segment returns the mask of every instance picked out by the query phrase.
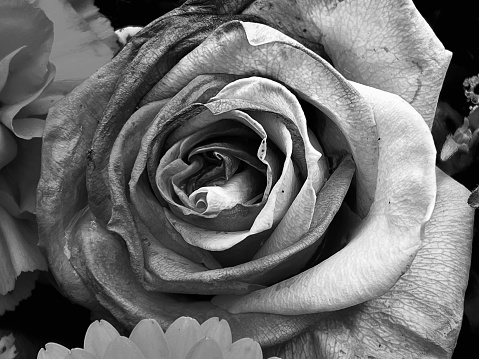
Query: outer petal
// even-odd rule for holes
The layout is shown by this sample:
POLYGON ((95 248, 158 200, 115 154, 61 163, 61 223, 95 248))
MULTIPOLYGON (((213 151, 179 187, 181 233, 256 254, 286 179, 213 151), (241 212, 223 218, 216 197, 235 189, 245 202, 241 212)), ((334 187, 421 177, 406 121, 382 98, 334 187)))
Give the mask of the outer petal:
POLYGON ((412 261, 420 245, 424 224, 431 215, 435 198, 435 178, 434 173, 435 151, 432 137, 421 116, 402 99, 389 93, 356 84, 356 88, 363 94, 373 108, 380 138, 378 179, 375 199, 368 215, 346 247, 318 265, 292 278, 266 288, 236 299, 224 297, 215 299, 215 303, 234 313, 251 312, 265 312, 281 314, 301 314, 335 310, 348 307, 375 298, 389 290, 406 270, 412 261))
POLYGON ((435 208, 431 218, 425 227, 423 243, 410 268, 388 292, 379 298, 336 313, 328 320, 323 321, 310 331, 279 347, 269 350, 268 353, 274 353, 284 359, 305 359, 313 357, 330 358, 354 357, 397 358, 450 358, 454 349, 461 325, 464 294, 467 285, 470 261, 474 212, 466 203, 470 192, 441 171, 436 169, 437 183, 437 199, 435 208))
POLYGON ((412 0, 321 0, 275 1, 257 0, 244 13, 258 15, 296 39, 306 44, 322 44, 337 70, 350 80, 397 94, 410 103, 424 118, 431 129, 438 97, 451 56, 450 52, 446 51, 426 22, 415 8, 412 0))

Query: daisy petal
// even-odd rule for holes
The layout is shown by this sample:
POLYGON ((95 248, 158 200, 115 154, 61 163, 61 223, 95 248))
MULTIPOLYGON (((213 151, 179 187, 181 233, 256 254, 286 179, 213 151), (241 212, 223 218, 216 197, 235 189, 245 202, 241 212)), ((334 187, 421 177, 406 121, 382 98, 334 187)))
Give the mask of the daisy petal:
POLYGON ((48 343, 45 345, 45 349, 41 348, 37 356, 37 359, 64 359, 70 352, 71 351, 61 345, 54 343, 48 343))
POLYGON ((227 352, 224 353, 224 359, 262 359, 263 357, 261 348, 259 344, 250 338, 243 338, 233 343, 227 352))
POLYGON ((207 320, 201 324, 202 336, 211 338, 215 340, 223 352, 224 352, 231 346, 232 342, 232 335, 230 327, 227 321, 223 319, 221 320, 217 317, 212 317, 207 320))
POLYGON ((73 349, 72 349, 70 353, 65 356, 65 359, 98 359, 96 356, 83 349, 77 348, 73 349))
POLYGON ((84 343, 84 349, 93 354, 99 358, 102 358, 107 348, 111 342, 120 336, 117 330, 109 323, 106 321, 102 320, 93 322, 88 328, 85 336, 84 343))
POLYGON ((170 359, 170 354, 166 339, 166 337, 157 321, 153 319, 144 319, 137 324, 131 333, 129 338, 134 343, 135 343, 142 352, 146 359, 170 359))
POLYGON ((205 338, 195 344, 186 357, 186 359, 204 359, 206 358, 211 359, 224 359, 220 348, 216 341, 210 338, 205 338))
POLYGON ((119 336, 112 341, 108 346, 102 358, 100 359, 145 359, 145 358, 140 349, 129 339, 123 336, 119 336))
POLYGON ((195 319, 188 317, 180 317, 172 323, 165 333, 166 338, 170 351, 171 359, 185 359, 187 354, 190 350, 201 338, 201 328, 199 324, 195 319))

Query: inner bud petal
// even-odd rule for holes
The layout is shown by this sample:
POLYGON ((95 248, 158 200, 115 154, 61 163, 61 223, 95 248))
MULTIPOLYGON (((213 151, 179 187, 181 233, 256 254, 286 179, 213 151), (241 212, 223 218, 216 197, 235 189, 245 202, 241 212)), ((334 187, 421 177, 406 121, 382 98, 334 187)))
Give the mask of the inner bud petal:
POLYGON ((204 214, 217 214, 223 210, 232 208, 239 204, 244 204, 257 197, 264 190, 265 184, 265 176, 254 168, 248 167, 242 171, 233 175, 230 179, 224 182, 224 184, 217 186, 210 186, 202 187, 193 192, 189 197, 190 202, 196 207, 193 208, 204 214))

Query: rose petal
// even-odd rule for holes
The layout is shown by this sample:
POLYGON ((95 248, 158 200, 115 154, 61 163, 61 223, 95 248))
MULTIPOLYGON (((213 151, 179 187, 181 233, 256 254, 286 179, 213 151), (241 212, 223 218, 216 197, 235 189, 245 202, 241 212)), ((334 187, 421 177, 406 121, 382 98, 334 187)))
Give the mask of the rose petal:
POLYGON ((260 0, 255 2, 244 12, 259 16, 294 38, 309 45, 323 45, 335 68, 348 79, 399 95, 413 106, 424 118, 431 129, 438 96, 452 54, 444 48, 431 29, 410 0, 392 1, 369 0, 349 1, 323 1, 301 0, 293 3, 286 1, 272 2, 260 0))
POLYGON ((39 244, 45 248, 48 253, 50 268, 55 274, 58 283, 64 293, 72 293, 71 300, 91 304, 92 295, 83 283, 69 262, 69 252, 65 245, 68 238, 64 233, 77 213, 85 208, 85 170, 87 163, 87 155, 90 148, 91 139, 97 124, 97 118, 101 117, 104 105, 110 97, 120 72, 119 61, 123 58, 119 56, 97 73, 81 84, 71 93, 71 97, 66 97, 50 110, 47 122, 47 129, 43 138, 45 142, 42 149, 42 162, 48 170, 40 180, 38 187, 37 207, 39 222, 40 239, 39 244), (72 99, 82 93, 83 99, 77 102, 72 99), (81 120, 77 121, 71 120, 77 115, 81 120), (61 142, 62 150, 56 147, 61 142), (89 103, 91 108, 83 105, 89 103))
POLYGON ((258 23, 232 22, 215 30, 215 33, 187 55, 153 87, 143 100, 145 102, 160 96, 170 96, 178 91, 192 79, 200 74, 209 72, 241 75, 245 76, 260 75, 286 84, 297 93, 299 97, 311 103, 329 117, 341 130, 347 138, 348 146, 345 150, 352 153, 358 167, 357 180, 358 210, 362 216, 367 215, 374 194, 377 174, 378 149, 376 128, 370 108, 341 76, 325 61, 290 38, 276 30, 258 23))
MULTIPOLYGON (((163 328, 167 328, 177 317, 184 315, 194 316, 202 321, 213 316, 219 316, 226 319, 231 326, 236 339, 248 336, 266 346, 274 345, 299 334, 326 315, 320 314, 301 316, 289 316, 253 313, 249 314, 233 315, 218 308, 207 301, 196 301, 186 302, 176 296, 145 290, 131 270, 129 257, 125 246, 97 223, 86 220, 87 228, 81 237, 80 248, 71 248, 72 253, 83 253, 83 256, 73 255, 81 264, 82 271, 77 272, 87 279, 90 290, 95 293, 96 299, 130 329, 145 317, 156 318, 163 328)), ((346 159, 332 175, 321 191, 314 222, 316 227, 308 235, 303 243, 298 243, 299 251, 283 251, 275 258, 269 257, 244 266, 238 266, 238 271, 232 271, 203 272, 215 274, 204 278, 208 286, 224 279, 227 283, 236 278, 243 278, 263 272, 265 267, 277 268, 282 256, 291 256, 295 264, 294 253, 301 257, 301 248, 315 242, 322 236, 343 200, 354 172, 354 164, 350 159, 346 159)))
POLYGON ((204 102, 213 94, 217 93, 233 77, 227 76, 204 75, 195 79, 170 100, 166 106, 162 109, 142 141, 141 149, 132 172, 129 186, 131 201, 141 220, 155 237, 159 239, 164 246, 189 259, 197 262, 204 263, 207 268, 216 268, 221 267, 209 253, 186 243, 165 217, 163 209, 156 199, 162 200, 156 185, 149 185, 156 174, 161 150, 156 148, 167 136, 168 131, 162 127, 167 119, 175 119, 174 114, 184 106, 193 102, 204 102), (158 126, 163 131, 158 132, 158 126), (149 149, 153 145, 156 149, 149 149), (144 172, 147 167, 147 173, 144 172))
POLYGON ((410 265, 421 243, 424 223, 428 221, 434 207, 435 195, 435 176, 434 172, 435 150, 432 137, 421 116, 406 102, 395 95, 358 84, 353 84, 371 105, 374 112, 380 138, 380 151, 378 177, 375 199, 368 215, 346 247, 318 265, 290 279, 240 298, 216 298, 216 304, 234 313, 249 312, 268 312, 280 314, 302 314, 341 309, 355 305, 383 294, 390 289, 410 265))
POLYGON ((470 263, 474 212, 467 204, 468 190, 441 171, 436 169, 437 183, 437 198, 435 207, 430 220, 426 223, 423 243, 409 269, 385 295, 358 306, 340 311, 328 320, 320 322, 308 332, 281 347, 273 348, 266 353, 277 355, 284 359, 298 359, 297 351, 303 354, 299 358, 307 358, 318 355, 328 359, 337 358, 337 354, 382 357, 392 354, 407 357, 421 353, 438 358, 448 358, 452 355, 461 326, 464 295, 468 280, 470 263))
MULTIPOLYGON (((106 173, 111 147, 122 127, 134 111, 136 106, 157 80, 161 78, 178 60, 195 47, 210 33, 212 28, 228 20, 230 16, 223 16, 212 15, 205 17, 205 13, 198 13, 190 11, 189 7, 180 7, 154 23, 150 31, 145 31, 143 36, 136 36, 134 41, 130 41, 115 59, 117 64, 122 64, 121 79, 114 91, 110 91, 109 102, 103 103, 101 121, 97 122, 95 135, 91 144, 92 154, 90 163, 95 164, 88 167, 87 176, 87 185, 89 190, 94 190, 106 193, 106 199, 103 197, 90 199, 90 208, 102 223, 107 221, 102 217, 108 212, 108 182, 106 173), (163 33, 161 37, 152 36, 159 32, 163 33), (143 76, 150 71, 152 76, 143 76), (183 31, 177 31, 180 26, 183 31)), ((159 97, 155 100, 165 99, 165 97, 159 97)))
POLYGON ((139 239, 138 231, 134 223, 133 217, 128 208, 124 208, 127 201, 127 195, 125 192, 125 187, 134 164, 140 142, 143 135, 158 111, 164 106, 165 101, 157 101, 141 108, 132 115, 127 123, 119 134, 111 150, 110 161, 108 171, 110 183, 110 194, 100 193, 96 190, 90 192, 90 199, 99 201, 109 195, 111 201, 111 207, 107 205, 107 212, 103 214, 103 218, 108 221, 108 228, 117 233, 124 238, 131 239, 126 242, 132 257, 132 261, 138 274, 142 269, 137 267, 137 263, 143 262, 143 257, 140 241, 135 239, 139 239), (124 155, 126 151, 129 155, 124 155))
MULTIPOLYGON (((308 172, 306 180, 293 202, 287 204, 288 211, 283 215, 280 224, 264 244, 255 256, 257 258, 276 252, 292 244, 304 234, 310 226, 317 193, 324 183, 328 173, 326 159, 311 143, 305 118, 300 105, 296 98, 285 87, 271 80, 255 77, 238 80, 224 87, 211 101, 243 100, 248 109, 253 108, 257 111, 270 111, 284 115, 294 122, 298 128, 304 143, 304 156, 307 163, 308 172)), ((266 132, 271 136, 275 133, 278 127, 275 123, 264 122, 269 119, 257 114, 256 119, 266 128, 266 132)), ((282 207, 276 200, 275 209, 282 207)), ((284 141, 272 138, 275 143, 284 141)), ((286 187, 291 188, 291 184, 286 187)))
MULTIPOLYGON (((285 154, 287 160, 285 164, 280 178, 271 192, 268 198, 265 206, 255 220, 250 230, 236 232, 208 230, 191 225, 176 218, 167 211, 165 212, 169 221, 188 243, 195 245, 208 250, 217 251, 228 249, 242 241, 247 237, 270 229, 275 222, 282 217, 282 213, 286 211, 293 199, 296 192, 296 184, 297 180, 293 170, 293 165, 290 159, 292 152, 292 143, 291 136, 286 129, 285 126, 278 123, 281 129, 276 133, 276 137, 273 141, 282 145, 281 149, 285 154), (280 193, 284 193, 284 198, 280 198, 280 193), (277 198, 284 199, 278 202, 277 198)), ((245 113, 234 109, 238 106, 226 104, 212 104, 208 106, 213 110, 213 117, 209 111, 204 111, 194 119, 190 120, 187 126, 181 126, 181 135, 177 132, 173 133, 172 136, 184 136, 196 128, 200 128, 206 125, 210 122, 232 117, 246 124, 251 124, 263 137, 263 142, 266 138, 266 134, 259 123, 245 113)), ((162 169, 161 162, 158 171, 162 169)))

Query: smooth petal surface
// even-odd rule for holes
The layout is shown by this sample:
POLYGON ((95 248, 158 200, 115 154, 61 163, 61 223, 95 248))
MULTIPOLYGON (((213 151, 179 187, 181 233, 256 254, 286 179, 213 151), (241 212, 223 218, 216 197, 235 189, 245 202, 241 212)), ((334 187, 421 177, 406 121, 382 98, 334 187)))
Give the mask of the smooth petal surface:
POLYGON ((127 338, 122 336, 118 336, 118 337, 114 339, 106 349, 104 355, 99 358, 106 359, 145 359, 141 351, 131 340, 127 338))
POLYGON ((441 171, 436 169, 438 194, 435 207, 431 218, 425 226, 423 243, 409 269, 385 295, 358 306, 337 312, 331 318, 318 323, 315 328, 280 347, 267 351, 284 359, 307 359, 318 355, 327 359, 348 356, 377 357, 386 359, 427 357, 434 358, 450 358, 454 349, 461 325, 463 308, 463 300, 469 273, 474 212, 467 204, 467 198, 470 192, 441 171))
POLYGON ((97 356, 94 355, 83 349, 77 348, 73 349, 65 356, 65 359, 97 359, 97 356))
POLYGON ((201 359, 205 358, 214 359, 223 359, 222 351, 217 343, 212 339, 208 338, 204 338, 194 345, 188 353, 185 359, 201 359))
POLYGON ((231 346, 232 342, 232 336, 230 327, 227 321, 223 319, 221 320, 216 317, 212 317, 201 324, 202 335, 210 338, 215 340, 218 344, 223 353, 231 346))
POLYGON ((61 345, 54 343, 48 343, 45 345, 45 349, 41 348, 38 354, 37 359, 64 359, 70 352, 71 351, 61 345))
POLYGON ((171 324, 165 333, 166 338, 170 352, 171 359, 184 359, 190 351, 201 339, 201 329, 199 324, 195 319, 188 317, 180 317, 171 324))
POLYGON ((130 334, 129 338, 142 352, 145 358, 146 359, 170 359, 170 354, 165 334, 155 319, 144 319, 138 323, 130 334))
POLYGON ((249 338, 243 338, 233 343, 229 349, 224 353, 224 359, 263 359, 263 354, 260 345, 254 341, 249 338))
POLYGON ((89 326, 85 335, 84 344, 84 349, 91 353, 99 358, 103 358, 103 356, 110 343, 120 336, 117 330, 108 322, 104 320, 99 321, 95 321, 89 326))
POLYGON ((444 48, 429 26, 416 9, 412 0, 387 1, 377 0, 321 0, 275 1, 257 0, 244 13, 257 15, 299 41, 312 48, 322 45, 337 70, 348 79, 399 95, 413 106, 424 118, 431 129, 437 101, 444 77, 452 54, 444 48))

